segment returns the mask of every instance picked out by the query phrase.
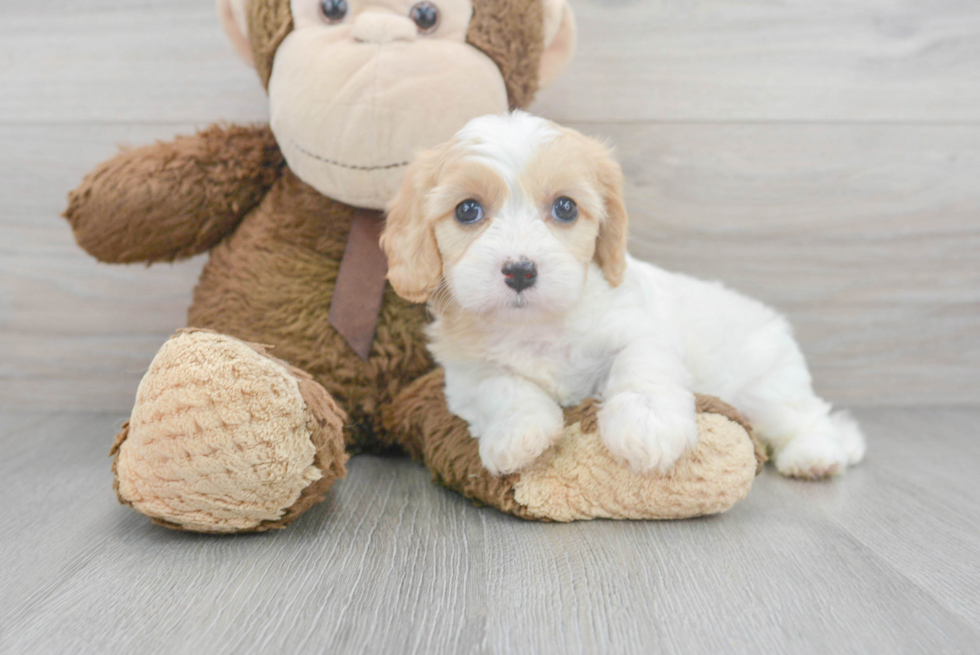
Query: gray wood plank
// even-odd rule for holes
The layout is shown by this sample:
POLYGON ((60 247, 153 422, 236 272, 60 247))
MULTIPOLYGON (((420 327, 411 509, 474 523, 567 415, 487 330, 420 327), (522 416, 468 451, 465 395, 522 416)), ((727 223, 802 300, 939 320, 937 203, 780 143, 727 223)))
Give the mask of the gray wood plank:
POLYGON ((235 56, 219 25, 213 2, 194 0, 141 1, 105 0, 81 5, 60 0, 43 0, 29 3, 6 2, 0 28, 0 81, 0 122, 36 123, 85 122, 93 123, 134 122, 207 122, 219 119, 241 121, 266 119, 268 102, 255 73, 235 56))
POLYGON ((976 502, 980 494, 980 477, 976 476, 980 456, 978 411, 963 409, 900 409, 862 410, 859 415, 866 431, 877 438, 866 465, 853 470, 845 485, 787 484, 793 499, 820 509, 826 516, 883 561, 931 593, 933 597, 974 626, 980 626, 980 508, 976 502))
POLYGON ((63 579, 64 575, 84 562, 82 549, 89 540, 104 540, 113 531, 91 520, 113 506, 108 450, 112 437, 121 423, 120 419, 96 414, 53 413, 35 416, 33 423, 3 434, 4 461, 1 468, 5 483, 0 489, 4 524, 17 526, 0 532, 0 548, 9 554, 2 560, 4 600, 0 607, 0 616, 15 611, 18 606, 63 579))
MULTIPOLYGON (((659 0, 624 2, 572 0, 579 17, 581 45, 573 65, 556 86, 542 94, 537 110, 566 121, 979 121, 980 114, 980 13, 974 0, 897 0, 800 2, 705 0, 696 3, 659 0)), ((0 122, 154 121, 187 122, 258 119, 267 115, 263 95, 254 75, 234 58, 217 24, 212 3, 195 0, 100 0, 82 5, 58 0, 19 3, 7 0, 0 29, 0 122)))
POLYGON ((32 411, 28 410, 17 411, 5 409, 0 411, 0 437, 4 437, 22 431, 47 420, 46 416, 37 412, 37 410, 32 411))
MULTIPOLYGON (((627 175, 633 252, 670 269, 721 280, 788 313, 813 367, 818 390, 833 401, 854 405, 976 404, 980 387, 980 211, 980 127, 840 125, 669 125, 575 124, 586 132, 610 138, 617 147, 627 175)), ((203 257, 177 265, 112 267, 96 263, 75 246, 67 224, 59 218, 67 193, 94 164, 113 153, 117 142, 140 144, 193 129, 188 125, 119 126, 0 126, 0 197, 8 199, 0 214, 0 404, 13 407, 128 410, 140 375, 163 340, 183 323, 203 257)))
POLYGON ((359 457, 328 500, 287 531, 272 535, 230 538, 194 536, 153 527, 112 499, 105 449, 121 416, 58 415, 1 443, 13 456, 0 462, 3 491, 0 561, 6 590, 0 598, 0 652, 146 653, 359 652, 517 652, 540 653, 617 652, 971 652, 980 638, 980 619, 959 595, 975 582, 977 569, 962 546, 977 537, 974 503, 979 452, 971 439, 979 410, 861 411, 872 443, 869 463, 832 484, 789 482, 767 472, 749 498, 725 516, 688 522, 530 524, 479 508, 431 484, 423 468, 405 460, 359 457), (923 426, 932 426, 936 445, 922 465, 919 450, 901 450, 916 442, 923 426), (956 562, 936 577, 940 561, 956 562), (968 576, 949 594, 956 575, 968 576), (961 464, 941 466, 954 456, 961 464))
POLYGON ((14 407, 96 409, 124 411, 131 406, 137 383, 160 345, 172 331, 186 324, 186 311, 204 258, 148 269, 143 266, 110 266, 97 263, 76 246, 67 222, 59 217, 67 203, 67 194, 94 165, 116 153, 118 144, 139 145, 193 130, 189 125, 136 126, 87 125, 58 128, 0 127, 0 196, 6 200, 0 211, 0 405, 14 407))
POLYGON ((703 0, 696 2, 660 0, 573 2, 581 28, 578 54, 567 75, 541 94, 537 108, 564 121, 926 121, 980 121, 980 11, 973 0, 940 0, 926 3, 915 0, 825 0, 820 2, 703 0))

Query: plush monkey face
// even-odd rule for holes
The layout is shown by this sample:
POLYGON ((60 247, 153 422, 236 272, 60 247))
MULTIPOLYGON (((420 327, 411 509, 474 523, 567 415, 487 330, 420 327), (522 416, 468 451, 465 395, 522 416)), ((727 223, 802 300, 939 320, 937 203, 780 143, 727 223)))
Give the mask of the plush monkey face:
POLYGON ((418 150, 446 141, 472 118, 528 104, 538 86, 559 73, 570 56, 574 45, 574 21, 564 0, 221 0, 217 1, 228 32, 240 53, 256 67, 269 90, 272 128, 291 170, 323 194, 352 205, 381 210, 397 190, 408 163, 418 150))
POLYGON ((418 146, 441 142, 472 117, 507 110, 507 91, 496 65, 482 52, 464 43, 472 10, 469 0, 438 0, 438 17, 430 32, 424 34, 410 17, 414 0, 386 0, 369 4, 363 0, 291 0, 295 29, 283 40, 275 59, 269 86, 272 128, 292 170, 325 194, 357 206, 378 207, 394 194, 403 171, 418 146), (348 7, 345 16, 335 24, 323 16, 322 5, 348 7))

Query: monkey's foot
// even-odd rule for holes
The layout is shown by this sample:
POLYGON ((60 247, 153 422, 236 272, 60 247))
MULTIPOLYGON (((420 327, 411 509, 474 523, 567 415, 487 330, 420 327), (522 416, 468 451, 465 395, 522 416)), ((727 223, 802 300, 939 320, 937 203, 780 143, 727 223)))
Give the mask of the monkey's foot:
POLYGON ((157 354, 140 385, 131 418, 119 434, 113 447, 115 487, 120 500, 161 525, 178 530, 214 533, 254 532, 282 528, 320 500, 335 480, 345 476, 343 428, 346 417, 327 392, 307 374, 269 356, 263 348, 212 331, 183 330, 170 339, 157 354))
POLYGON ((503 477, 492 477, 481 464, 477 440, 470 437, 465 422, 449 413, 443 396, 443 371, 435 371, 410 386, 396 400, 385 418, 386 426, 405 448, 429 468, 437 482, 477 502, 526 519, 567 522, 600 518, 615 519, 679 519, 725 512, 748 494, 766 456, 735 409, 714 398, 698 397, 699 444, 683 456, 668 474, 639 474, 609 453, 599 436, 596 403, 590 400, 567 412, 564 435, 534 463, 518 473, 503 477))

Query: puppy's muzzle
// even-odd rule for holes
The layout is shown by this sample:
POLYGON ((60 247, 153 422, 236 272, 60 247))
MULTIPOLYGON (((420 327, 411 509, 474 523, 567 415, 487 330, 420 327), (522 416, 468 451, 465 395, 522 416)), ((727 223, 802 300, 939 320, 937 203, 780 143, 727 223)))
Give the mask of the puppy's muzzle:
POLYGON ((535 263, 523 258, 519 261, 505 264, 501 271, 505 278, 506 284, 511 288, 518 292, 525 290, 534 286, 537 279, 537 269, 535 263))

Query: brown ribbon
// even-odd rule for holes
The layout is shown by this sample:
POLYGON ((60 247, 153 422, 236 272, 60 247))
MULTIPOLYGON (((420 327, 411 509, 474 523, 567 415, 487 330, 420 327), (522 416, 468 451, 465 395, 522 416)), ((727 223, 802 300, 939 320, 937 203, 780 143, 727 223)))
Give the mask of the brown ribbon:
POLYGON ((338 275, 329 315, 330 324, 341 334, 356 353, 364 360, 368 360, 377 329, 386 281, 387 260, 379 242, 383 227, 383 217, 379 212, 367 210, 357 210, 354 216, 338 275))

